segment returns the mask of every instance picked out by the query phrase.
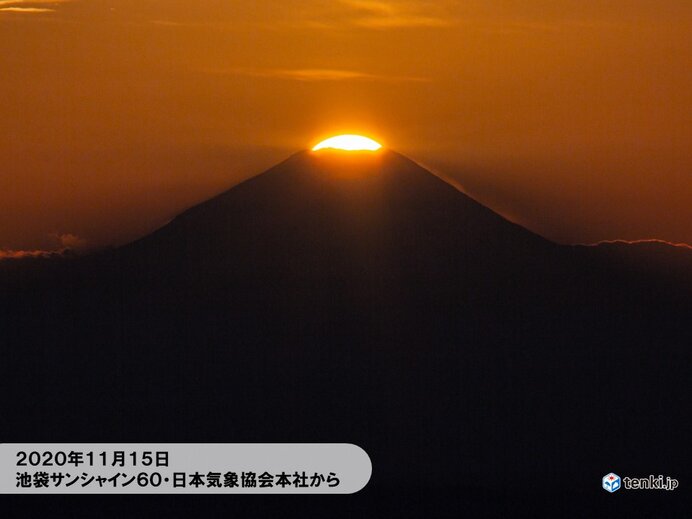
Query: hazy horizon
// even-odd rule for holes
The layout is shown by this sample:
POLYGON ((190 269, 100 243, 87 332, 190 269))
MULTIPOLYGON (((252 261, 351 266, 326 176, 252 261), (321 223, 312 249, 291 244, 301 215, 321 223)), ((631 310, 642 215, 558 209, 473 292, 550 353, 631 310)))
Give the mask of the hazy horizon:
POLYGON ((656 3, 620 0, 595 6, 573 1, 484 2, 343 0, 336 2, 317 1, 197 2, 194 7, 181 1, 4 1, 0 1, 1 93, 0 151, 5 159, 0 180, 0 202, 6 215, 0 223, 0 249, 26 250, 58 248, 61 236, 70 236, 89 247, 123 243, 151 231, 182 210, 223 190, 329 135, 346 131, 366 134, 462 185, 469 195, 532 230, 560 243, 590 243, 602 240, 655 238, 692 244, 692 126, 688 111, 692 101, 692 75, 689 70, 692 5, 684 0, 666 0, 656 3))

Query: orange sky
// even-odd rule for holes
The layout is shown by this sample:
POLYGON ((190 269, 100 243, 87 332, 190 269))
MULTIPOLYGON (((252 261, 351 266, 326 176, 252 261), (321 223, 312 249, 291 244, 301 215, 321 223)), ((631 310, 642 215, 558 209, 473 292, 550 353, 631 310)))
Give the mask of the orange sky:
POLYGON ((182 209, 208 197, 332 133, 366 133, 458 182, 474 197, 549 238, 564 242, 649 238, 692 243, 692 7, 690 0, 618 0, 586 2, 582 0, 373 0, 218 0, 0 1, 0 249, 60 248, 62 235, 96 246, 124 242, 154 229, 182 209))

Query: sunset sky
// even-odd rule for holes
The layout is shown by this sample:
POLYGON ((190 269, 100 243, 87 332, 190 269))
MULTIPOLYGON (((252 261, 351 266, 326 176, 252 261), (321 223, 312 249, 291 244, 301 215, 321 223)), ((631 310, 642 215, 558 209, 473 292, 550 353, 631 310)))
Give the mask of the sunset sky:
POLYGON ((184 209, 335 133, 363 133, 460 183, 470 195, 508 217, 552 239, 567 243, 617 239, 657 238, 692 244, 692 2, 688 0, 394 0, 253 0, 126 0, 0 1, 0 251, 120 244, 153 230, 184 209))

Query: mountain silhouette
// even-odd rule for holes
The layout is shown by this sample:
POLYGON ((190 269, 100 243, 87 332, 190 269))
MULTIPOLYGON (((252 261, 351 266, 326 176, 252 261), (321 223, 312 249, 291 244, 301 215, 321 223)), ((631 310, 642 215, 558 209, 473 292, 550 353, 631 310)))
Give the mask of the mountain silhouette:
POLYGON ((392 151, 384 151, 377 154, 327 151, 315 152, 305 151, 296 154, 277 166, 178 216, 169 225, 120 251, 140 262, 143 257, 160 264, 170 264, 179 260, 178 267, 211 276, 214 281, 233 276, 237 269, 249 269, 257 273, 289 279, 317 269, 332 278, 339 269, 355 269, 388 277, 407 266, 423 275, 432 275, 474 251, 473 257, 467 257, 465 262, 512 256, 515 264, 551 247, 550 243, 534 234, 507 221, 408 159, 392 151))
POLYGON ((15 263, 2 269, 2 314, 9 325, 3 334, 4 421, 0 431, 5 441, 346 442, 361 445, 373 460, 373 478, 364 491, 347 499, 284 502, 273 499, 235 503, 235 510, 258 516, 288 510, 306 515, 457 516, 462 513, 594 515, 627 507, 636 512, 681 506, 678 496, 647 496, 648 500, 614 504, 600 487, 600 477, 611 471, 634 476, 664 474, 683 480, 689 473, 689 362, 692 264, 686 250, 657 246, 654 254, 676 269, 659 268, 650 254, 630 253, 635 245, 579 247, 557 245, 501 217, 404 156, 387 150, 376 153, 300 152, 262 174, 180 214, 161 229, 122 248, 76 259, 15 263))

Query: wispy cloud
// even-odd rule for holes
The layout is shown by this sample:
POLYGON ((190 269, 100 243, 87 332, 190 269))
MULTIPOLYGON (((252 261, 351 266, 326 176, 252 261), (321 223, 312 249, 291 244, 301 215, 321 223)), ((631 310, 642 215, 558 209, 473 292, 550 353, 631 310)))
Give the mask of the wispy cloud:
POLYGON ((58 241, 63 249, 80 250, 84 250, 87 246, 87 240, 84 239, 76 235, 71 233, 59 234, 55 233, 55 234, 50 235, 58 241))
POLYGON ((685 243, 679 243, 658 239, 645 239, 631 240, 618 239, 614 240, 603 240, 593 244, 588 244, 587 246, 597 247, 603 245, 633 245, 644 244, 665 245, 667 246, 692 250, 692 245, 685 243))
POLYGON ((46 8, 24 7, 0 7, 0 12, 4 12, 27 13, 40 13, 55 12, 55 9, 46 8))
POLYGON ((383 15, 392 15, 396 10, 392 2, 388 2, 375 0, 341 0, 341 2, 356 9, 367 11, 383 15))
POLYGON ((48 13, 55 12, 58 4, 66 3, 73 0, 0 0, 0 12, 33 14, 38 13, 48 13))
POLYGON ((381 74, 374 74, 360 71, 333 69, 245 69, 218 70, 210 70, 206 72, 224 75, 236 75, 256 77, 260 77, 307 82, 328 81, 367 81, 390 82, 428 82, 429 78, 410 76, 392 76, 381 74))
POLYGON ((452 25, 452 21, 432 17, 418 16, 402 16, 398 17, 391 17, 381 18, 377 17, 363 18, 358 20, 358 24, 364 27, 377 28, 388 28, 423 27, 444 27, 452 25))
POLYGON ((353 20, 354 24, 364 27, 378 29, 416 27, 440 27, 453 25, 453 20, 442 15, 439 8, 440 3, 401 1, 357 0, 339 0, 343 4, 359 13, 353 20))
POLYGON ((34 8, 38 8, 46 5, 55 6, 59 4, 66 3, 73 1, 74 0, 0 0, 0 8, 15 7, 34 8))
POLYGON ((51 234, 51 238, 55 240, 56 244, 55 248, 49 249, 34 249, 26 250, 0 249, 0 260, 7 259, 44 258, 49 258, 59 256, 63 256, 67 254, 84 251, 87 247, 87 241, 72 233, 60 234, 51 234))
POLYGON ((151 24, 170 27, 180 27, 193 26, 194 24, 163 19, 159 19, 155 20, 151 20, 151 24))
POLYGON ((22 250, 0 249, 0 260, 11 259, 40 258, 47 258, 62 255, 62 252, 58 251, 36 250, 22 250))
POLYGON ((153 25, 164 27, 185 28, 195 28, 218 27, 232 27, 232 23, 217 21, 212 22, 208 21, 199 21, 195 22, 191 21, 177 21, 165 19, 155 19, 148 22, 153 25))

